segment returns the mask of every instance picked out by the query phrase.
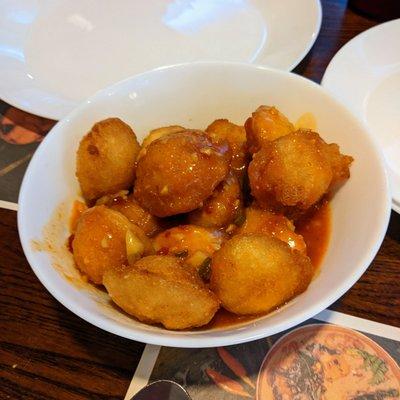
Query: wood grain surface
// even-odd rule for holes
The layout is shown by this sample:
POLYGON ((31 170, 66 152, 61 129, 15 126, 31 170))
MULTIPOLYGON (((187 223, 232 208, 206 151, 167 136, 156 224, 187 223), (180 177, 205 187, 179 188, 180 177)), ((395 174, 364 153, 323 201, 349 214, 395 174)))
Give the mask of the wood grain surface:
MULTIPOLYGON (((0 210, 0 399, 35 399, 39 400, 60 399, 76 400, 81 399, 120 399, 124 396, 143 349, 144 345, 106 333, 85 322, 67 310, 46 291, 31 270, 24 256, 19 240, 15 211, 0 210)), ((335 310, 393 325, 400 326, 400 216, 392 212, 389 228, 383 244, 373 263, 353 288, 331 307, 335 310)), ((321 32, 312 50, 295 71, 319 83, 327 65, 339 48, 354 36, 377 23, 371 19, 358 15, 346 7, 346 1, 322 1, 324 15, 321 32)))

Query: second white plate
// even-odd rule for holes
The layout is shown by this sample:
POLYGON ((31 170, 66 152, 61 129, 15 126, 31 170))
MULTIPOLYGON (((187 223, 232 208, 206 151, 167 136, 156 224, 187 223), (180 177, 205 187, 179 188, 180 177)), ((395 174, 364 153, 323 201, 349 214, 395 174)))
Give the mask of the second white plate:
POLYGON ((343 47, 339 51, 331 61, 323 77, 322 85, 330 91, 341 101, 351 109, 359 118, 363 120, 381 144, 387 162, 391 183, 393 201, 392 208, 400 214, 400 58, 400 18, 376 26, 358 35, 343 47))
POLYGON ((0 28, 0 98, 28 112, 54 119, 61 119, 80 102, 96 91, 114 82, 159 66, 199 60, 215 60, 257 63, 284 70, 290 70, 297 65, 310 49, 318 34, 321 22, 321 8, 318 0, 176 0, 172 1, 158 0, 145 1, 137 0, 23 0, 17 1, 1 0, 0 28))

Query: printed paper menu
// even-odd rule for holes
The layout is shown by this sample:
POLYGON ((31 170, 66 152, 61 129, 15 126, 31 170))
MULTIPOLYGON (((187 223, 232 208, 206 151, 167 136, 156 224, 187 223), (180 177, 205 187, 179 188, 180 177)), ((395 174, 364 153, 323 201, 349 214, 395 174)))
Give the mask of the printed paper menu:
POLYGON ((127 399, 148 383, 161 379, 172 380, 182 385, 194 400, 216 399, 227 400, 250 399, 269 400, 369 400, 400 399, 400 329, 330 311, 324 311, 317 316, 294 328, 267 338, 247 343, 227 347, 199 349, 186 349, 151 346, 147 346, 134 377, 126 398, 127 399))

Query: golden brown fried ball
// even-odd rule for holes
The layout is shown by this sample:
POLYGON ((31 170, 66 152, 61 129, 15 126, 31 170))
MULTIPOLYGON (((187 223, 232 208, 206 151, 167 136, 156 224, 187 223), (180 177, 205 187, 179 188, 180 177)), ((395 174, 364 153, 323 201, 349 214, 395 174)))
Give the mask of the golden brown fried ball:
POLYGON ((103 204, 112 209, 119 212, 127 217, 129 221, 142 229, 147 236, 151 237, 162 230, 165 224, 158 218, 152 215, 140 206, 138 202, 134 199, 133 194, 128 194, 128 191, 121 191, 115 194, 104 196, 97 201, 95 205, 103 204))
POLYGON ((147 147, 154 141, 162 137, 172 133, 176 133, 184 131, 185 129, 184 127, 176 125, 172 125, 174 126, 161 127, 150 131, 148 135, 143 139, 142 146, 138 156, 138 158, 142 157, 146 152, 147 151, 147 147))
POLYGON ((252 113, 252 117, 248 118, 245 124, 246 133, 247 135, 248 149, 250 153, 254 153, 258 152, 264 143, 267 143, 278 138, 286 135, 295 130, 293 124, 289 121, 285 115, 280 112, 276 107, 266 106, 261 105, 256 111, 252 113))
POLYGON ((264 313, 272 310, 301 293, 307 288, 311 280, 313 270, 309 258, 296 251, 292 251, 288 245, 279 239, 270 236, 255 234, 233 236, 231 240, 224 243, 221 248, 213 255, 212 260, 211 288, 220 300, 223 307, 227 310, 239 315, 264 313))
POLYGON ((154 141, 148 146, 146 154, 138 160, 136 181, 134 189, 134 195, 139 204, 155 216, 162 217, 188 212, 200 207, 205 200, 211 195, 218 184, 227 176, 229 169, 229 147, 225 145, 214 144, 203 131, 186 130, 175 134, 169 134, 154 141))
POLYGON ((153 243, 154 249, 158 254, 169 255, 173 255, 182 259, 187 264, 197 270, 207 259, 211 257, 214 252, 219 249, 223 240, 223 236, 221 232, 215 231, 210 231, 202 227, 193 225, 182 225, 164 231, 160 233, 154 238, 153 243))
POLYGON ((204 203, 202 207, 191 212, 188 216, 188 221, 192 224, 202 226, 208 228, 220 228, 228 225, 233 222, 240 212, 242 206, 241 189, 238 178, 231 172, 226 179, 218 185, 212 195, 204 203))
POLYGON ((340 153, 337 145, 329 145, 315 132, 303 130, 299 130, 264 145, 260 151, 254 155, 248 169, 251 192, 261 207, 276 209, 282 206, 296 207, 301 210, 306 210, 321 199, 323 195, 329 191, 333 185, 349 176, 349 166, 353 159, 340 153))
POLYGON ((228 143, 231 149, 232 156, 231 161, 231 168, 241 181, 245 173, 248 162, 247 150, 246 135, 244 127, 236 125, 225 119, 217 119, 206 128, 207 135, 208 134, 214 142, 221 143, 225 141, 228 143))
POLYGON ((307 250, 305 242, 302 236, 295 233, 295 226, 290 220, 283 215, 279 214, 275 214, 269 211, 252 206, 245 209, 245 221, 241 227, 234 234, 263 234, 275 237, 281 240, 289 245, 291 249, 296 250, 305 255, 307 250))
POLYGON ((143 254, 152 254, 154 251, 151 242, 140 228, 130 222, 125 216, 118 212, 101 205, 89 209, 83 213, 78 222, 72 244, 73 254, 77 267, 93 282, 97 284, 102 284, 104 271, 109 268, 115 268, 127 263, 128 259, 126 238, 128 233, 143 245, 143 254))
POLYGON ((185 329, 205 325, 212 319, 219 307, 219 302, 216 296, 208 290, 197 276, 182 265, 176 257, 168 256, 149 256, 141 259, 131 267, 119 271, 114 269, 107 270, 104 276, 104 284, 113 301, 125 311, 141 321, 152 324, 161 323, 168 329, 185 329))
POLYGON ((80 142, 77 154, 76 175, 80 184, 83 196, 86 200, 90 202, 106 194, 114 193, 120 190, 127 189, 133 184, 135 175, 135 161, 139 152, 140 148, 134 132, 128 125, 118 118, 109 118, 95 124, 90 131, 80 142))
POLYGON ((331 187, 346 180, 350 178, 350 171, 349 167, 353 161, 353 157, 346 155, 341 154, 339 146, 335 143, 327 144, 326 151, 328 160, 329 159, 331 166, 333 175, 332 178, 331 187))

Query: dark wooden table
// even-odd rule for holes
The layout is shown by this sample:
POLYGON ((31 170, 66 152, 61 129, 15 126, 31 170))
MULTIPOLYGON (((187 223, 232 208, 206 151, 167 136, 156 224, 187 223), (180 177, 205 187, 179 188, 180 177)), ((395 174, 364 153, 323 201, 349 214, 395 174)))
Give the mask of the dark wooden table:
MULTIPOLYGON (((145 345, 106 333, 82 320, 63 307, 45 290, 31 270, 23 254, 18 237, 16 212, 0 208, 0 399, 71 399, 122 399, 145 345)), ((332 309, 383 323, 400 326, 400 216, 392 211, 389 228, 382 246, 372 265, 352 289, 333 305, 332 309)), ((377 21, 361 16, 346 8, 346 1, 327 0, 322 2, 324 16, 320 34, 312 50, 295 71, 319 83, 329 62, 341 46, 359 33, 375 25, 377 21)))

